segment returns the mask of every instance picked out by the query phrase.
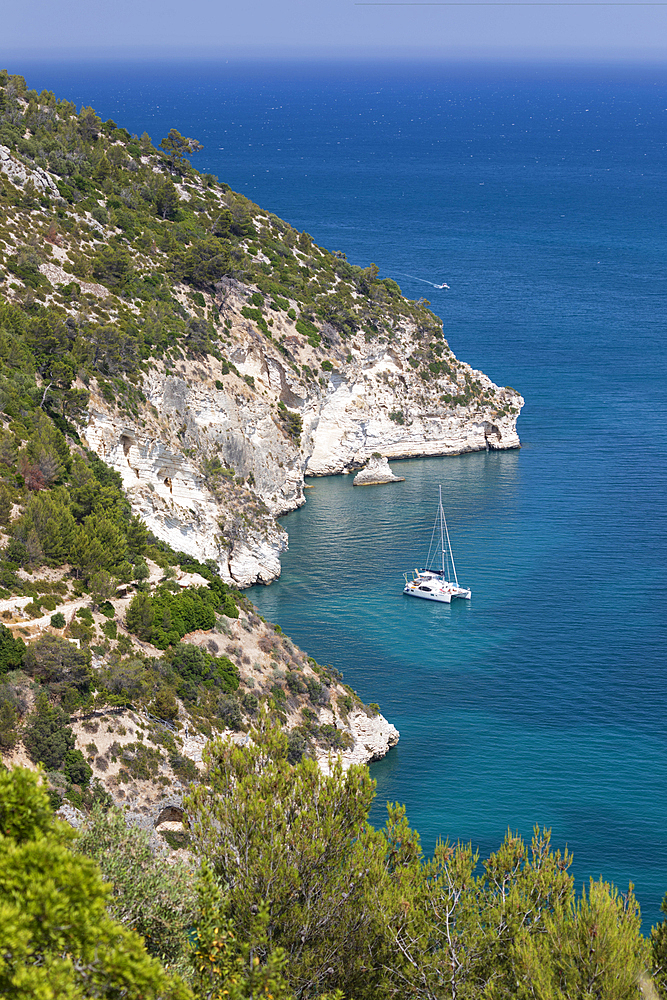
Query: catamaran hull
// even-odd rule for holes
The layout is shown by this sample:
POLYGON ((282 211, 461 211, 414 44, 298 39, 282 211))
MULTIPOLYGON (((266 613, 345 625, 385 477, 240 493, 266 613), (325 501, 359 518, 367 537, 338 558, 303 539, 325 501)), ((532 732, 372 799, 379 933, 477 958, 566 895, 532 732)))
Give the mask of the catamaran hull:
POLYGON ((415 569, 414 578, 410 581, 405 574, 404 594, 440 603, 450 604, 453 597, 471 599, 471 589, 459 586, 446 521, 442 504, 442 489, 439 485, 439 503, 428 555, 426 568, 415 569), (439 526, 441 569, 437 570, 430 566, 432 546, 439 526), (454 583, 447 578, 449 574, 444 567, 451 567, 454 583), (447 548, 445 548, 445 537, 447 542, 447 548))
POLYGON ((451 603, 451 599, 452 595, 448 593, 429 593, 406 587, 403 592, 409 596, 442 603, 451 603))
POLYGON ((408 584, 402 592, 407 595, 427 600, 443 603, 451 603, 452 597, 471 599, 471 592, 469 589, 459 588, 455 591, 447 591, 425 590, 413 585, 408 584))

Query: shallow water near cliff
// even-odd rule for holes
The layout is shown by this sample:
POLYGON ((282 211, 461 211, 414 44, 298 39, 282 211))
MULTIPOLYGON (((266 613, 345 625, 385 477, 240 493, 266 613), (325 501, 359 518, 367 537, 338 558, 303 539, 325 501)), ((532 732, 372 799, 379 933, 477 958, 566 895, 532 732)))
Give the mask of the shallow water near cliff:
POLYGON ((523 450, 394 463, 405 483, 353 489, 351 477, 312 481, 307 506, 282 520, 291 538, 279 582, 250 592, 260 609, 320 661, 333 663, 366 701, 377 701, 402 734, 399 746, 371 769, 379 784, 373 820, 380 825, 386 799, 404 802, 428 852, 438 836, 474 842, 484 854, 498 845, 508 825, 528 837, 535 822, 551 827, 555 843, 573 850, 578 884, 593 875, 636 885, 646 923, 655 922, 667 883, 667 688, 665 684, 667 443, 665 321, 667 72, 663 69, 560 68, 229 66, 129 67, 122 73, 98 67, 25 70, 29 85, 54 89, 157 141, 172 126, 205 142, 197 164, 358 264, 374 261, 412 297, 429 296, 456 355, 527 398, 518 426, 523 450), (439 607, 401 596, 402 573, 423 562, 430 537, 440 483, 460 580, 472 588, 472 600, 439 607), (427 282, 450 284, 449 292, 430 289, 427 282))

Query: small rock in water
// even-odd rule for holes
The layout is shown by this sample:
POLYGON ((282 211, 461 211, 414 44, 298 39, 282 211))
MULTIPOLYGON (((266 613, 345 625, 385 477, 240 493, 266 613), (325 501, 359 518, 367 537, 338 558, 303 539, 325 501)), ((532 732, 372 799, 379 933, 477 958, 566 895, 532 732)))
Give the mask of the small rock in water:
POLYGON ((394 475, 389 466, 387 458, 375 453, 370 458, 365 468, 358 472, 353 481, 353 486, 364 485, 373 485, 404 481, 405 477, 399 477, 394 475))

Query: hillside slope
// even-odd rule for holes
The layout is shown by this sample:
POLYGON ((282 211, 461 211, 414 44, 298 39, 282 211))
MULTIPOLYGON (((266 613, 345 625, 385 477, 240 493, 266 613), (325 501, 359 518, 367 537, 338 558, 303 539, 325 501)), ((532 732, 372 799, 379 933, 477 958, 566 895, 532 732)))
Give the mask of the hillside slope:
MULTIPOLYGON (((118 126, 47 92, 29 91, 23 78, 0 73, 0 294, 12 308, 3 321, 4 332, 32 355, 36 388, 43 392, 42 407, 77 428, 83 442, 120 473, 132 508, 158 538, 199 559, 214 559, 224 580, 243 586, 277 577, 286 536, 274 518, 304 503, 304 477, 344 472, 361 467, 374 451, 393 458, 519 447, 515 423, 524 400, 511 388, 502 388, 454 357, 443 335, 441 322, 423 303, 406 300, 393 280, 379 278, 376 266, 361 268, 349 264, 342 253, 332 253, 208 175, 199 175, 186 159, 199 145, 173 130, 156 149, 147 135, 137 138, 118 126)), ((3 357, 3 377, 16 395, 16 368, 9 346, 3 357)))

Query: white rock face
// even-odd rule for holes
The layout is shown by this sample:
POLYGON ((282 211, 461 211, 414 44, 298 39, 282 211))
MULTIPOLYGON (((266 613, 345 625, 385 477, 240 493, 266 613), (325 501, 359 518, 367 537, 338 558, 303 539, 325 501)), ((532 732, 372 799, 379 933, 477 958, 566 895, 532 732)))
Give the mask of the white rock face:
MULTIPOLYGON (((376 451, 389 459, 460 454, 466 452, 520 447, 515 422, 524 400, 514 390, 497 387, 486 375, 455 359, 443 341, 449 374, 434 376, 427 385, 407 360, 415 346, 411 329, 400 329, 393 344, 353 342, 349 353, 340 345, 330 348, 337 366, 317 379, 311 374, 323 360, 283 313, 274 317, 271 341, 241 315, 249 291, 233 281, 221 297, 231 326, 223 362, 211 356, 181 362, 167 370, 157 362, 144 377, 142 387, 148 401, 137 419, 128 419, 98 393, 92 394, 85 437, 90 447, 121 474, 132 506, 158 538, 202 561, 215 560, 224 579, 242 587, 273 580, 280 574, 280 553, 287 547, 287 536, 274 519, 304 504, 304 476, 330 475, 361 469, 376 451), (453 405, 453 398, 471 398, 470 405, 453 405), (224 491, 214 469, 226 476, 224 491), (302 421, 300 435, 293 421, 302 421)), ((185 290, 176 293, 187 303, 185 290)))
POLYGON ((64 269, 50 262, 40 264, 39 271, 55 286, 59 284, 67 285, 72 282, 76 282, 84 293, 89 293, 105 299, 108 295, 108 289, 104 286, 97 283, 90 282, 86 282, 65 271, 64 269))
MULTIPOLYGON (((243 587, 259 582, 268 583, 280 574, 280 552, 286 548, 287 536, 268 512, 258 515, 235 537, 223 536, 221 521, 225 521, 228 513, 219 499, 211 492, 201 471, 180 449, 171 432, 179 428, 141 427, 134 422, 116 418, 100 398, 92 397, 85 440, 88 446, 120 473, 134 513, 138 514, 156 536, 167 542, 177 551, 185 552, 200 561, 215 560, 224 581, 243 587)), ((195 421, 203 415, 195 397, 192 409, 187 413, 188 394, 185 383, 178 382, 177 388, 185 390, 177 397, 183 408, 178 415, 195 421)), ((206 424, 205 431, 209 433, 226 425, 225 414, 218 411, 216 424, 206 424)), ((175 410, 167 399, 161 413, 174 417, 175 410)), ((164 396, 171 398, 169 380, 165 380, 164 396)), ((204 455, 205 437, 200 443, 204 455)))
MULTIPOLYGON (((315 758, 323 774, 329 774, 331 770, 330 764, 340 755, 344 770, 348 770, 351 765, 366 764, 384 757, 389 750, 398 743, 400 734, 394 725, 390 723, 380 714, 369 718, 364 712, 356 711, 348 715, 348 726, 355 743, 351 749, 337 752, 318 749, 315 754, 315 758)), ((182 746, 182 753, 193 761, 199 769, 203 768, 202 754, 205 746, 209 740, 206 736, 197 735, 184 738, 182 746)), ((226 730, 213 735, 241 746, 248 744, 249 739, 248 735, 226 730)))
POLYGON ((387 459, 383 457, 377 457, 373 454, 364 468, 358 472, 353 481, 353 486, 368 485, 377 485, 390 483, 404 481, 405 477, 396 476, 391 470, 387 459))
POLYGON ((61 197, 56 184, 48 172, 37 166, 28 167, 15 156, 11 152, 7 147, 0 145, 0 171, 6 174, 11 182, 18 187, 22 187, 30 180, 37 190, 57 198, 61 197))
MULTIPOLYGON (((414 387, 407 382, 415 376, 395 378, 393 385, 382 378, 383 372, 401 372, 394 355, 387 354, 379 363, 366 368, 355 366, 343 376, 332 376, 325 397, 306 402, 304 417, 304 437, 306 441, 306 474, 313 476, 336 474, 360 466, 374 452, 380 452, 388 459, 461 454, 488 449, 511 449, 521 447, 516 427, 516 415, 498 416, 490 405, 486 411, 471 407, 457 407, 449 413, 438 412, 438 408, 415 398, 414 387), (403 418, 402 424, 395 419, 398 414, 403 418)), ((520 409, 524 399, 513 393, 513 402, 520 409)), ((484 375, 473 373, 495 387, 484 375)))
MULTIPOLYGON (((355 742, 351 749, 339 752, 342 759, 344 769, 347 770, 351 765, 369 763, 385 756, 389 749, 397 744, 399 740, 399 733, 395 726, 387 721, 385 717, 381 714, 369 717, 362 711, 356 710, 350 713, 347 720, 350 732, 355 742)), ((318 752, 317 759, 320 767, 326 774, 329 770, 329 758, 335 759, 338 753, 318 752)))

